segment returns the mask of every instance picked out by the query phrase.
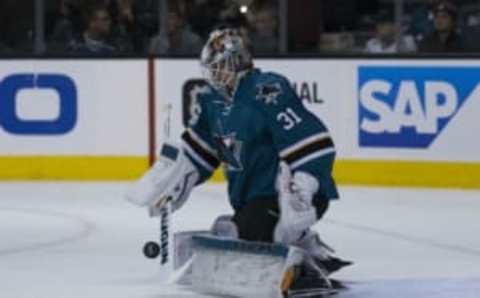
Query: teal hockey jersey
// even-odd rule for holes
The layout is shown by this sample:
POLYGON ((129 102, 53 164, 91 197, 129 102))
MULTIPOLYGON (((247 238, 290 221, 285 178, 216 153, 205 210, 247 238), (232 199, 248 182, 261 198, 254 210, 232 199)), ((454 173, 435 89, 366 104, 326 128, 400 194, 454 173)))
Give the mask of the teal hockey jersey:
POLYGON ((201 174, 201 181, 205 181, 221 163, 228 183, 229 200, 233 208, 237 210, 252 200, 270 199, 277 196, 275 185, 280 160, 288 163, 292 172, 299 171, 307 172, 317 178, 320 188, 313 200, 327 200, 339 197, 336 186, 331 174, 335 156, 335 148, 326 126, 315 116, 306 109, 295 93, 287 79, 277 74, 253 69, 245 74, 240 81, 234 93, 232 101, 228 101, 212 88, 207 86, 196 91, 192 102, 190 123, 182 135, 184 150, 201 174))

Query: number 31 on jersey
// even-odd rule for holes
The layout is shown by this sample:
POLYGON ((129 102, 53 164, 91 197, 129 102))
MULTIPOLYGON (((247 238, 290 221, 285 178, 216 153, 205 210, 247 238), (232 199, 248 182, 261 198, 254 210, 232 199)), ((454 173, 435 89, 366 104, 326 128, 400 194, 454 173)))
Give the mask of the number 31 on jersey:
POLYGON ((280 112, 277 116, 276 118, 282 125, 285 130, 290 130, 302 122, 302 121, 301 117, 296 114, 291 108, 287 108, 284 112, 280 112))

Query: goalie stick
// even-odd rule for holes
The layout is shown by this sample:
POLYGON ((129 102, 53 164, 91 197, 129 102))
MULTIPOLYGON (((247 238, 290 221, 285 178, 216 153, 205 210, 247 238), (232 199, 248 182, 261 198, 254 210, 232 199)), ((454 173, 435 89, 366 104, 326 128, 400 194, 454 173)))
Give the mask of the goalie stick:
MULTIPOLYGON (((153 258, 160 256, 160 266, 170 272, 173 272, 173 248, 172 220, 171 221, 172 208, 171 197, 164 197, 154 206, 149 209, 150 217, 159 217, 159 242, 149 241, 145 243, 143 251, 146 257, 153 258)), ((164 116, 162 128, 162 142, 168 141, 170 137, 171 119, 172 104, 167 104, 163 106, 161 113, 164 116)))
MULTIPOLYGON (((171 273, 173 270, 173 248, 172 244, 173 240, 173 236, 171 230, 171 226, 172 222, 171 220, 172 208, 171 197, 167 197, 159 201, 157 205, 160 209, 160 221, 159 225, 160 231, 159 239, 160 247, 160 253, 161 257, 160 262, 161 266, 165 266, 169 268, 171 273), (161 201, 165 200, 165 202, 161 201)), ((163 141, 166 141, 170 139, 171 118, 172 104, 166 104, 163 108, 162 114, 165 116, 163 123, 163 141)))

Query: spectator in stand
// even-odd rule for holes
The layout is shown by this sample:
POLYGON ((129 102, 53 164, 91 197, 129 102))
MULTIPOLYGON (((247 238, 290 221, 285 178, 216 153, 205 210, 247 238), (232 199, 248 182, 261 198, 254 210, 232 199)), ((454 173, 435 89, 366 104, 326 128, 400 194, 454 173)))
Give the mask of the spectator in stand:
POLYGON ((241 12, 239 3, 235 1, 230 1, 219 14, 219 19, 217 25, 213 29, 222 29, 230 27, 236 29, 242 37, 247 46, 251 50, 252 48, 252 43, 250 34, 251 30, 251 21, 252 17, 251 10, 247 10, 247 12, 241 12))
POLYGON ((419 44, 419 51, 426 53, 449 53, 462 52, 464 51, 463 38, 457 30, 456 24, 457 10, 455 6, 450 2, 446 1, 442 1, 437 4, 434 9, 434 31, 425 37, 419 44))
POLYGON ((402 36, 401 40, 397 44, 397 32, 394 20, 393 14, 388 11, 382 11, 377 15, 375 29, 375 36, 367 41, 365 49, 365 52, 375 54, 387 54, 396 53, 415 52, 416 48, 415 41, 411 35, 402 36))
POLYGON ((178 55, 198 55, 202 48, 203 42, 199 36, 192 32, 187 24, 183 15, 178 10, 170 10, 168 13, 168 18, 165 30, 151 40, 149 52, 155 55, 161 54, 178 55))
POLYGON ((87 10, 86 17, 86 25, 87 27, 79 41, 76 41, 72 46, 72 52, 83 55, 106 56, 114 54, 116 51, 112 45, 108 43, 108 39, 111 32, 111 16, 106 6, 102 5, 95 5, 87 10))
POLYGON ((8 27, 8 21, 6 18, 6 12, 1 10, 5 7, 2 7, 6 4, 0 2, 0 28, 2 28, 2 30, 0 30, 0 54, 7 54, 11 53, 10 43, 8 42, 9 38, 8 39, 9 35, 4 28, 8 27))
POLYGON ((221 21, 221 16, 222 12, 227 5, 226 1, 210 0, 197 0, 193 1, 189 1, 186 3, 188 8, 188 23, 192 25, 192 29, 196 33, 200 35, 204 40, 208 39, 209 34, 221 21))
POLYGON ((34 37, 34 1, 28 0, 0 0, 0 39, 5 47, 11 49, 15 54, 24 53, 31 53, 33 49, 34 37))
POLYGON ((56 4, 56 9, 54 12, 47 16, 47 34, 48 52, 61 53, 65 52, 80 35, 83 24, 82 22, 80 9, 75 1, 68 0, 59 0, 56 4))
POLYGON ((414 37, 417 43, 423 39, 427 35, 431 34, 434 30, 434 11, 435 4, 439 0, 423 0, 423 2, 419 3, 417 7, 413 10, 408 30, 408 33, 414 37))
POLYGON ((135 0, 117 0, 110 4, 113 21, 111 31, 112 41, 118 53, 133 53, 136 51, 141 51, 141 42, 139 39, 140 33, 137 28, 134 4, 135 4, 135 0))
POLYGON ((250 36, 251 42, 253 46, 253 50, 254 54, 271 54, 278 53, 279 45, 278 35, 277 30, 277 14, 275 8, 270 6, 265 6, 260 8, 257 12, 253 14, 252 19, 253 32, 250 36))
POLYGON ((149 48, 151 38, 157 34, 158 34, 159 22, 158 17, 159 7, 160 1, 156 0, 136 0, 134 4, 135 27, 135 31, 134 46, 137 53, 145 54, 149 48))

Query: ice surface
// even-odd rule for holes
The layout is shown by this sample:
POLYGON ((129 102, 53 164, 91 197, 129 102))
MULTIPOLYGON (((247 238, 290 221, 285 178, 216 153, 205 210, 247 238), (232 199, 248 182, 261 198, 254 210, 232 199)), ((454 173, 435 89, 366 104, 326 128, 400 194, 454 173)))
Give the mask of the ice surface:
MULTIPOLYGON (((122 197, 128 183, 31 183, 5 182, 0 184, 0 296, 11 298, 60 298, 113 297, 118 298, 203 297, 166 284, 167 276, 161 273, 157 261, 144 258, 141 251, 144 242, 158 238, 158 220, 148 218, 146 211, 129 204, 122 197)), ((480 191, 474 191, 382 188, 341 187, 342 200, 332 204, 325 220, 314 227, 320 231, 324 241, 335 247, 339 256, 356 261, 355 265, 338 273, 335 277, 349 282, 351 290, 335 296, 339 298, 382 298, 386 297, 417 298, 480 298, 480 224, 478 217, 480 210, 480 191)), ((207 230, 217 215, 232 212, 225 200, 225 185, 206 185, 194 191, 191 199, 174 217, 177 230, 207 230)))

